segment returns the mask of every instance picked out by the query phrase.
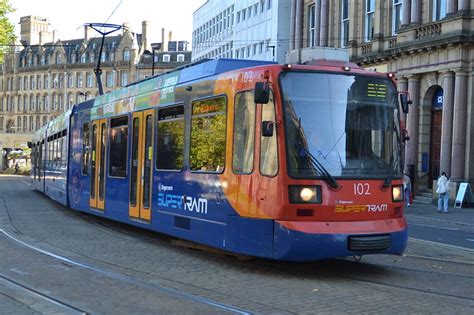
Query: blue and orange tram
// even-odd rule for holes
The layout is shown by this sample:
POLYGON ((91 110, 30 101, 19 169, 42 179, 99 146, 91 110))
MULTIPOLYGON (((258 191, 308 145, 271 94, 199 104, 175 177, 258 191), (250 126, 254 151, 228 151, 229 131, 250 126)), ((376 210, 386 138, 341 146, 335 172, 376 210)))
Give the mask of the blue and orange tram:
POLYGON ((77 105, 38 131, 32 141, 33 162, 32 179, 34 187, 59 202, 73 209, 236 253, 280 260, 301 261, 369 254, 402 254, 407 244, 407 229, 403 211, 400 110, 407 111, 406 97, 401 97, 391 76, 362 69, 353 64, 333 61, 319 61, 304 65, 281 65, 270 62, 226 59, 216 59, 195 64, 150 78, 77 105))

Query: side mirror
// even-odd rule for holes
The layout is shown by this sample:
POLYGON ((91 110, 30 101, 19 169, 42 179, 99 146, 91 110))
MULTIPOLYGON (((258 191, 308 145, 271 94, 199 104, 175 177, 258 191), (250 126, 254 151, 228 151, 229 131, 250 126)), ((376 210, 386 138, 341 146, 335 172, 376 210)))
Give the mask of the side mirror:
POLYGON ((268 104, 269 102, 269 86, 268 82, 256 82, 255 86, 254 95, 254 102, 258 104, 268 104))
POLYGON ((261 133, 263 137, 272 137, 273 135, 273 127, 275 123, 272 121, 262 121, 261 129, 261 133))
POLYGON ((400 104, 402 108, 403 113, 407 114, 409 111, 409 104, 412 104, 412 101, 408 99, 408 94, 406 93, 401 93, 399 94, 400 100, 400 104))

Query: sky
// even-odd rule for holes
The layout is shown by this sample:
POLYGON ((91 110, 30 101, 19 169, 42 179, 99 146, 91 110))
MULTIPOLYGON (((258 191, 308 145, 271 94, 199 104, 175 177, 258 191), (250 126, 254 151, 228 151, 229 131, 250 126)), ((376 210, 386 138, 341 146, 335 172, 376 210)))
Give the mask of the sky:
POLYGON ((84 34, 83 25, 87 23, 101 23, 122 24, 127 21, 133 32, 142 33, 141 29, 142 21, 149 21, 151 42, 161 42, 161 29, 165 27, 165 33, 168 37, 168 32, 172 31, 173 40, 186 40, 191 42, 192 36, 192 14, 207 0, 10 0, 10 3, 17 11, 8 15, 9 20, 15 25, 16 35, 20 35, 19 17, 31 15, 49 18, 50 30, 59 30, 59 38, 65 40, 82 38, 84 34))

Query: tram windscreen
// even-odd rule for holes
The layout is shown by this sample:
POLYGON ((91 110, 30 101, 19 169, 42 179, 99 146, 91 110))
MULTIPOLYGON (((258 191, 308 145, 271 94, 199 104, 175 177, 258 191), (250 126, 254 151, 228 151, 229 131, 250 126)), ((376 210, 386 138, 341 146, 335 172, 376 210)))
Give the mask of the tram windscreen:
POLYGON ((342 74, 288 71, 281 74, 280 81, 282 87, 288 168, 290 176, 297 178, 319 178, 326 170, 332 177, 343 178, 381 178, 401 176, 401 154, 399 117, 396 87, 390 80, 378 77, 342 74))

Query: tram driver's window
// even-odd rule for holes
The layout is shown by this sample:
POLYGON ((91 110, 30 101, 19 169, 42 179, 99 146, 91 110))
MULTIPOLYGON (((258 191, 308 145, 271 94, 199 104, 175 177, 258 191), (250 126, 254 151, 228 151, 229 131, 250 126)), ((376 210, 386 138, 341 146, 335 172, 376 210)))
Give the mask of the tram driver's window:
MULTIPOLYGON (((260 170, 263 175, 271 176, 275 176, 278 171, 278 157, 277 136, 276 123, 271 124, 273 131, 273 135, 269 137, 260 136, 260 170)), ((268 104, 262 104, 262 121, 266 121, 275 122, 275 113, 274 100, 272 91, 270 91, 269 100, 268 104)))
POLYGON ((164 170, 181 170, 183 167, 184 133, 184 106, 174 106, 158 110, 158 131, 156 159, 156 168, 164 170))
POLYGON ((226 98, 223 96, 214 98, 195 101, 192 104, 191 132, 190 151, 190 171, 196 171, 220 173, 224 171, 225 161, 226 135, 226 98))
POLYGON ((238 93, 235 98, 234 120, 233 141, 233 172, 237 174, 250 174, 253 170, 254 155, 256 106, 254 102, 254 98, 253 91, 248 91, 246 92, 238 93))
POLYGON ((112 177, 126 178, 127 162, 128 134, 128 116, 123 117, 115 118, 110 120, 109 149, 110 149, 109 156, 109 176, 112 177))

